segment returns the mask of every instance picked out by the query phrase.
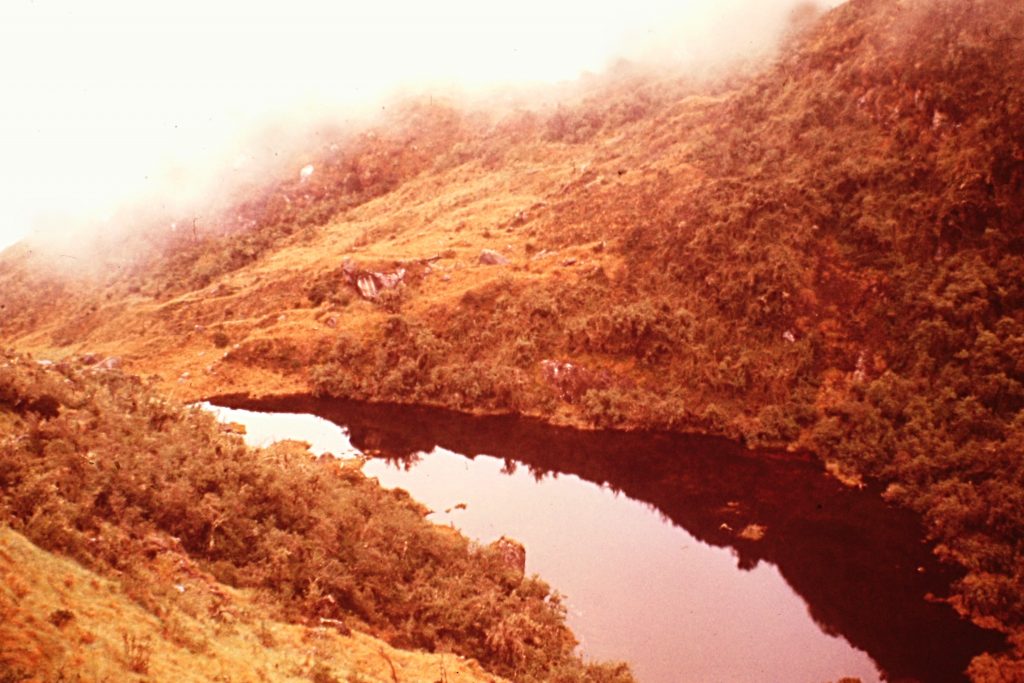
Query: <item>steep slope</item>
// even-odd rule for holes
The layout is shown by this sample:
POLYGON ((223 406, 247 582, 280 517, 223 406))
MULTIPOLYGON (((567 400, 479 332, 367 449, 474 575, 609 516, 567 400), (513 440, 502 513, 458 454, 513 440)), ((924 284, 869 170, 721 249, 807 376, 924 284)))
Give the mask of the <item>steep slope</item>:
POLYGON ((388 683, 394 680, 441 680, 497 683, 502 680, 483 672, 477 664, 456 656, 398 650, 361 632, 344 635, 329 626, 303 626, 266 618, 266 607, 243 592, 229 588, 196 571, 174 584, 179 599, 165 602, 157 615, 138 603, 146 589, 138 584, 106 579, 74 563, 41 550, 19 534, 0 527, 0 667, 0 681, 69 680, 246 681, 353 681, 388 683), (205 616, 214 609, 216 618, 205 616))
POLYGON ((490 680, 479 667, 454 656, 477 659, 489 673, 517 681, 584 680, 626 683, 632 679, 624 665, 584 664, 576 654, 560 600, 538 577, 527 577, 499 546, 478 547, 452 530, 424 520, 425 509, 399 490, 388 492, 362 474, 358 462, 314 458, 303 444, 285 442, 266 450, 247 449, 237 436, 222 432, 209 414, 164 399, 121 371, 69 363, 43 365, 15 354, 1 353, 0 366, 0 522, 46 551, 62 554, 111 579, 112 604, 95 605, 98 588, 55 583, 66 569, 86 580, 85 573, 51 557, 9 531, 0 531, 0 563, 5 570, 0 602, 11 638, 0 639, 0 663, 25 674, 60 673, 61 660, 114 673, 125 663, 139 674, 139 644, 162 628, 152 647, 153 675, 175 681, 175 667, 228 666, 263 630, 281 634, 282 647, 252 661, 254 675, 282 663, 295 648, 305 650, 301 662, 277 675, 325 681, 347 668, 355 674, 377 675, 382 662, 363 662, 368 648, 434 680, 443 661, 470 676, 490 680), (138 604, 103 627, 98 647, 82 649, 77 625, 66 634, 43 623, 56 609, 82 611, 84 624, 99 624, 128 598, 138 604), (399 652, 363 634, 371 634, 398 648, 450 654, 447 658, 399 652), (124 654, 111 660, 119 628, 125 633, 124 654), (41 576, 46 567, 58 567, 53 577, 41 576), (324 628, 335 630, 350 640, 323 633, 324 628))
MULTIPOLYGON (((468 114, 450 105, 419 103, 398 110, 378 128, 338 144, 307 178, 280 182, 221 217, 207 232, 156 243, 160 256, 74 287, 31 270, 24 252, 3 256, 4 336, 17 346, 54 357, 90 352, 122 355, 131 371, 156 374, 163 389, 184 399, 233 392, 261 395, 307 391, 355 398, 438 405, 471 411, 518 412, 570 424, 700 431, 812 450, 850 476, 871 476, 889 485, 887 495, 921 513, 942 555, 969 570, 954 595, 964 612, 1019 635, 1024 627, 1024 240, 1024 8, 994 0, 853 0, 791 38, 774 64, 760 73, 707 86, 623 69, 589 86, 558 110, 468 114)), ((1021 665, 986 657, 975 664, 978 678, 1021 665)))

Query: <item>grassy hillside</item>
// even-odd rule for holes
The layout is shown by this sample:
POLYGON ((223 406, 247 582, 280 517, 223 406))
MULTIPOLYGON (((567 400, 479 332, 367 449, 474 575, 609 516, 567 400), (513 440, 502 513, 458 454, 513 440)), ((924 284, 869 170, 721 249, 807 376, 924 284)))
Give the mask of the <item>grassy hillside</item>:
POLYGON ((558 107, 474 113, 446 103, 413 103, 326 153, 311 177, 276 183, 195 232, 152 240, 152 254, 73 286, 31 267, 46 257, 10 251, 3 259, 4 336, 20 347, 56 358, 87 352, 117 353, 132 371, 157 374, 161 390, 184 399, 237 391, 258 395, 307 391, 354 398, 437 405, 476 412, 519 412, 569 424, 699 431, 812 451, 849 477, 873 477, 888 485, 886 496, 921 513, 942 557, 967 568, 952 597, 965 614, 1015 635, 1018 651, 977 660, 973 673, 981 680, 1021 675, 1024 622, 1024 201, 1024 8, 997 0, 852 0, 790 36, 776 61, 759 72, 706 84, 622 67, 582 87, 558 107), (366 299, 356 285, 371 272, 389 279, 401 272, 401 284, 366 299))
POLYGON ((501 680, 481 670, 476 663, 451 654, 432 654, 399 650, 360 632, 344 634, 329 626, 304 626, 267 617, 265 605, 251 593, 227 587, 198 570, 170 575, 176 560, 168 550, 159 558, 161 589, 173 588, 175 599, 156 600, 139 581, 111 579, 89 571, 77 563, 44 551, 8 528, 0 528, 0 675, 2 681, 254 681, 392 683, 396 678, 401 681, 447 680, 496 683, 501 680), (160 608, 156 611, 140 602, 143 597, 160 608))
MULTIPOLYGON (((300 630, 278 625, 283 622, 370 633, 397 647, 472 656, 491 673, 522 681, 632 681, 625 666, 584 665, 573 653, 576 641, 564 623, 564 608, 543 582, 508 564, 500 548, 476 547, 455 532, 423 520, 424 510, 401 491, 386 491, 362 475, 357 465, 313 457, 302 444, 286 443, 264 451, 247 449, 236 436, 222 434, 210 415, 166 401, 120 371, 63 363, 52 368, 6 352, 0 362, 0 521, 41 548, 70 557, 121 584, 116 594, 139 603, 119 626, 130 638, 147 641, 156 625, 173 633, 163 635, 199 658, 188 664, 205 671, 212 661, 228 664, 204 645, 204 635, 219 623, 227 632, 213 635, 246 639, 233 628, 239 610, 250 635, 262 617, 295 636, 300 630), (218 583, 248 591, 241 599, 218 583), (146 621, 138 634, 131 630, 136 621, 146 621)), ((8 531, 3 538, 34 558, 24 570, 7 569, 9 594, 2 594, 21 624, 37 624, 43 616, 18 601, 32 593, 38 563, 53 563, 8 531)), ((20 651, 31 652, 32 632, 6 642, 0 655, 18 664, 20 651)), ((330 651, 336 644, 321 644, 327 659, 306 672, 316 680, 334 680, 315 673, 336 663, 330 651)), ((101 668, 109 643, 96 654, 101 668)), ((44 643, 55 639, 44 627, 44 643)))

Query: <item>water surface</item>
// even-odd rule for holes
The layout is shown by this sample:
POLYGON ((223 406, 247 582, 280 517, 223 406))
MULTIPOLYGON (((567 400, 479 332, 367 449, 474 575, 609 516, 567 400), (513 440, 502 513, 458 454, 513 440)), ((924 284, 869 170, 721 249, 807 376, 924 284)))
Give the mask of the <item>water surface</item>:
POLYGON ((951 577, 933 562, 914 518, 883 503, 875 491, 852 490, 827 477, 814 461, 766 453, 751 454, 724 440, 669 435, 579 432, 514 418, 474 418, 443 411, 291 397, 269 401, 221 401, 253 412, 221 409, 222 418, 246 423, 250 443, 293 437, 312 442, 313 450, 346 457, 361 452, 375 456, 363 469, 387 487, 400 486, 433 510, 432 521, 451 525, 484 544, 506 534, 526 544, 528 572, 537 572, 568 599, 569 621, 587 658, 628 660, 640 681, 650 683, 689 681, 833 681, 848 675, 866 681, 956 681, 974 653, 999 645, 999 639, 958 619, 949 607, 924 599, 928 594, 941 594, 951 577))

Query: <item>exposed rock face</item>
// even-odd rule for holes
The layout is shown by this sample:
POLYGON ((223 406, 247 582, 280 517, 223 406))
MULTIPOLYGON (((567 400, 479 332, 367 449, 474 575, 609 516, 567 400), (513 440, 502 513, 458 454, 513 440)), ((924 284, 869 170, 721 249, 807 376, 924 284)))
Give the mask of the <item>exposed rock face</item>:
POLYGON ((98 363, 96 367, 105 370, 114 370, 122 368, 123 364, 123 359, 119 356, 111 356, 98 363))
POLYGON ((343 273, 348 283, 354 285, 362 297, 369 300, 374 300, 378 298, 381 291, 397 287, 404 281, 407 271, 403 266, 392 271, 372 271, 359 268, 350 261, 346 261, 343 266, 343 273))
POLYGON ((521 579, 525 574, 526 551, 524 546, 519 541, 503 536, 487 547, 499 556, 503 564, 510 570, 514 572, 517 578, 521 579))
POLYGON ((483 249, 480 254, 479 258, 479 262, 484 265, 506 265, 510 263, 509 259, 502 254, 492 249, 483 249))
POLYGON ((581 398, 589 389, 604 389, 612 386, 612 376, 605 370, 593 371, 579 364, 566 361, 548 360, 540 361, 542 374, 546 382, 557 391, 561 399, 569 402, 573 402, 581 398))

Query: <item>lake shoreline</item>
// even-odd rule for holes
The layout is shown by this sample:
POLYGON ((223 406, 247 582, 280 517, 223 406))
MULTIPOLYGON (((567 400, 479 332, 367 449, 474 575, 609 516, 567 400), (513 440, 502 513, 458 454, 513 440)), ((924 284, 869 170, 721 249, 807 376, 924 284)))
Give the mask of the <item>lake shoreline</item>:
MULTIPOLYGON (((741 569, 756 567, 761 560, 779 566, 786 581, 811 605, 814 618, 887 662, 888 670, 899 672, 902 664, 898 643, 928 631, 935 622, 946 621, 933 642, 984 642, 984 649, 998 649, 999 636, 983 636, 939 599, 961 574, 955 565, 941 564, 926 543, 920 517, 883 500, 878 483, 855 489, 830 476, 822 462, 808 455, 749 448, 719 436, 616 430, 577 430, 531 418, 475 415, 427 407, 316 398, 305 394, 259 399, 236 396, 214 398, 213 403, 248 410, 315 414, 348 429, 354 447, 395 464, 418 461, 417 453, 429 453, 437 447, 465 454, 487 454, 529 467, 534 476, 572 474, 649 504, 703 543, 734 551, 741 569), (893 595, 904 594, 911 583, 918 598, 930 597, 892 610, 893 595), (878 622, 889 622, 883 638, 876 633, 878 622), (733 501, 749 501, 730 510, 733 501)), ((932 654, 937 659, 949 654, 940 651, 932 654)))

